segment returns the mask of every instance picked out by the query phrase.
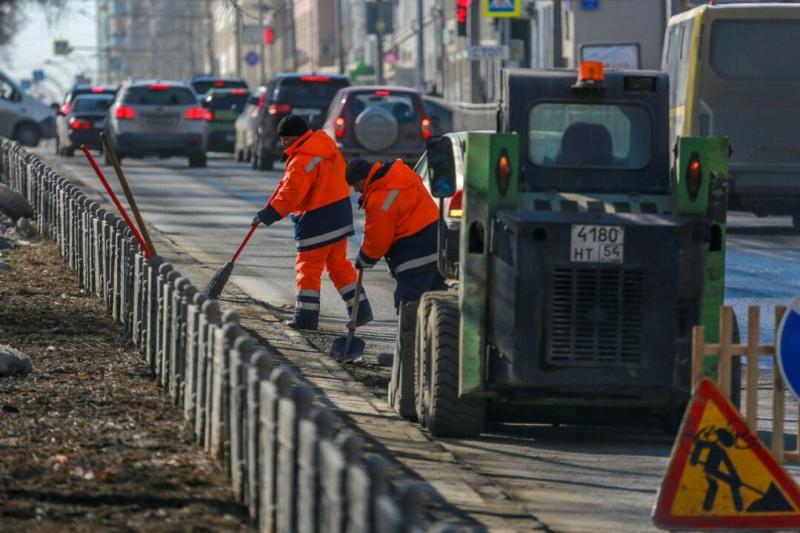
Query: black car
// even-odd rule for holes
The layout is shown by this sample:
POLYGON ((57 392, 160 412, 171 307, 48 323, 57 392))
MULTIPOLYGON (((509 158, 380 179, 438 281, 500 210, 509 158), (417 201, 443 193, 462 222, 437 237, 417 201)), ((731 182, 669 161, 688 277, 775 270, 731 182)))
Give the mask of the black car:
POLYGON ((104 130, 106 113, 114 98, 112 94, 101 93, 97 94, 89 93, 77 96, 70 105, 69 113, 62 115, 57 123, 56 148, 56 154, 64 156, 73 156, 76 149, 83 145, 93 149, 102 150, 102 145, 99 134, 104 130))
POLYGON ((276 132, 278 122, 288 114, 293 114, 303 117, 311 129, 320 129, 325 119, 325 115, 335 94, 342 88, 349 86, 348 77, 335 75, 299 74, 281 74, 269 83, 267 93, 267 104, 261 112, 255 144, 252 148, 251 163, 253 167, 263 170, 271 169, 275 159, 279 159, 283 150, 276 132))
POLYGON ((199 75, 192 78, 186 82, 192 87, 197 95, 200 103, 210 89, 249 89, 246 81, 241 78, 225 78, 203 75, 199 75))
POLYGON ((210 89, 202 101, 202 106, 207 110, 208 134, 207 151, 233 153, 236 139, 235 122, 242 112, 249 97, 248 90, 240 88, 232 89, 210 89))
MULTIPOLYGON (((67 92, 57 113, 56 120, 56 125, 57 139, 60 135, 59 132, 69 128, 68 121, 68 116, 72 110, 73 104, 76 98, 82 95, 109 95, 113 98, 117 91, 117 87, 100 85, 76 84, 67 92)), ((56 143, 56 154, 61 155, 59 148, 59 143, 56 143)))

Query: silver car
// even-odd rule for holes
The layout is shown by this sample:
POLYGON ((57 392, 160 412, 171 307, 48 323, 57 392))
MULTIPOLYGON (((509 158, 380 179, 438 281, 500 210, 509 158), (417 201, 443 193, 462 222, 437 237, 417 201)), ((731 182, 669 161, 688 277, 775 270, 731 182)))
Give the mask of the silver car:
POLYGON ((111 143, 119 157, 169 156, 187 156, 191 167, 206 167, 207 123, 209 112, 198 104, 196 94, 190 86, 180 82, 144 81, 126 81, 120 88, 107 116, 106 127, 111 143))

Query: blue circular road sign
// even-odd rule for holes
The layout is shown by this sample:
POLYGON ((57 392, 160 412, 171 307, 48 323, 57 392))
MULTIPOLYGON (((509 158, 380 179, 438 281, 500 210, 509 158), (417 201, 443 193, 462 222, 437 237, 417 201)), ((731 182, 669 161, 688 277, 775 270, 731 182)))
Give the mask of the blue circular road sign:
POLYGON ((252 51, 245 53, 244 59, 247 64, 251 66, 258 64, 260 58, 258 53, 253 51, 252 51))
POLYGON ((781 321, 775 342, 776 348, 776 356, 785 383, 795 397, 800 397, 800 295, 791 301, 781 321))

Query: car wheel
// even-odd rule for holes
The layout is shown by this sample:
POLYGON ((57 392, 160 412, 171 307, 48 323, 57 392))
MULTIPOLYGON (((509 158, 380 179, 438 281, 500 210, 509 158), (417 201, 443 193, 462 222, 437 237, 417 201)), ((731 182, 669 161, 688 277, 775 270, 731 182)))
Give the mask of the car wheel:
POLYGON ((14 131, 13 139, 25 146, 33 147, 38 146, 41 139, 41 133, 37 126, 32 124, 24 123, 17 126, 14 131))
POLYGON ((65 147, 63 150, 63 155, 67 157, 74 157, 75 153, 75 149, 71 147, 65 147))
POLYGON ((203 167, 207 167, 207 157, 205 153, 201 152, 202 153, 197 153, 189 155, 189 166, 193 168, 203 167))
POLYGON ((261 150, 259 154, 257 168, 262 171, 271 170, 274 162, 274 158, 271 153, 266 152, 261 150))
POLYGON ((60 139, 59 136, 56 136, 55 143, 55 154, 57 155, 61 155, 60 143, 60 139))
POLYGON ((235 160, 238 162, 242 162, 244 159, 244 155, 242 150, 238 150, 238 148, 235 152, 235 160))

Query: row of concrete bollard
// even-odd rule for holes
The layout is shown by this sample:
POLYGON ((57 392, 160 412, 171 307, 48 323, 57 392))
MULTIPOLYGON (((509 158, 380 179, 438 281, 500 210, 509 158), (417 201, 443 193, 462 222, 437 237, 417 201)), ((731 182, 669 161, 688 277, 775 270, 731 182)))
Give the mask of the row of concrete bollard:
POLYGON ((0 138, 0 177, 14 190, 24 195, 34 208, 38 233, 57 242, 65 263, 77 273, 81 286, 103 300, 113 318, 123 326, 159 383, 184 414, 198 444, 220 461, 229 475, 236 497, 248 507, 250 517, 262 532, 422 532, 427 486, 393 479, 388 461, 375 453, 364 459, 362 439, 348 430, 336 432, 334 415, 327 409, 314 406, 314 394, 308 386, 296 383, 290 371, 273 366, 275 358, 240 327, 235 311, 224 312, 160 257, 148 260, 122 219, 87 198, 79 189, 13 141, 0 138))

